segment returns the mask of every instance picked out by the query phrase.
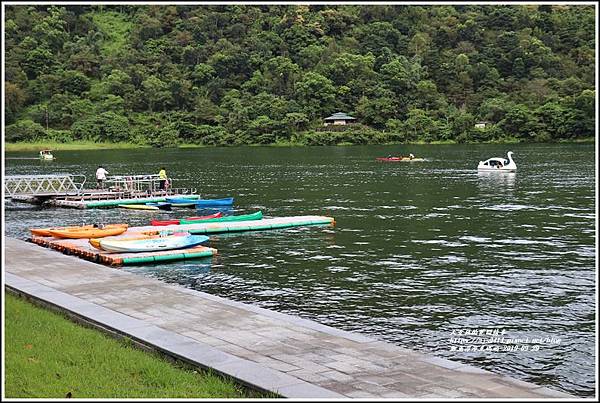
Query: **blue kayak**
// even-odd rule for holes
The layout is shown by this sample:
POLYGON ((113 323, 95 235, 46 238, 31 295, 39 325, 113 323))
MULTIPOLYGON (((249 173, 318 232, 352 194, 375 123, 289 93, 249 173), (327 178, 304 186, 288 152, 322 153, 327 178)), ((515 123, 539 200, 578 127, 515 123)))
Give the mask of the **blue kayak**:
POLYGON ((198 209, 199 208, 214 206, 229 206, 233 204, 234 197, 229 197, 231 198, 211 199, 199 199, 195 201, 195 205, 198 209))
POLYGON ((166 201, 171 204, 172 207, 194 207, 196 203, 196 200, 188 198, 174 197, 166 197, 166 201))

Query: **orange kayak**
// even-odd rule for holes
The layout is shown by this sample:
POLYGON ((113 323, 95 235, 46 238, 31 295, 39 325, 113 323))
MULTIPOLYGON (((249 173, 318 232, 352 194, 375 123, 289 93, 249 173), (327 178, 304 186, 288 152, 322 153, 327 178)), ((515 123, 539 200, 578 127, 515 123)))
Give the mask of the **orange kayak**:
POLYGON ((108 236, 120 235, 126 231, 128 227, 128 224, 110 224, 112 225, 107 225, 102 228, 85 228, 79 227, 68 229, 50 229, 49 231, 50 235, 59 238, 69 238, 73 239, 82 238, 100 238, 108 236))
POLYGON ((51 230, 64 230, 79 229, 83 229, 94 228, 94 226, 92 225, 86 225, 82 226, 70 226, 66 227, 44 228, 33 228, 29 231, 33 234, 31 235, 40 236, 52 236, 50 233, 51 230))

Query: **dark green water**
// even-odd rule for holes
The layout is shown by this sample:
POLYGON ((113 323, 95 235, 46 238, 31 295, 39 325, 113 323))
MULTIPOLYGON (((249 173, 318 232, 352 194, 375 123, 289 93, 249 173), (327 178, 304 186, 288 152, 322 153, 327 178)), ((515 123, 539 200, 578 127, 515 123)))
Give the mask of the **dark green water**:
MULTIPOLYGON (((55 152, 56 162, 5 160, 6 175, 63 172, 85 174, 91 182, 97 165, 102 163, 110 174, 157 173, 162 164, 180 187, 196 187, 204 198, 235 196, 234 212, 238 214, 262 210, 266 217, 318 214, 336 217, 336 227, 316 227, 213 236, 209 244, 220 251, 215 259, 125 269, 214 294, 311 319, 333 326, 374 336, 396 344, 456 360, 584 397, 595 395, 595 269, 596 263, 595 146, 591 144, 571 145, 379 146, 294 148, 244 148, 55 152), (540 346, 539 351, 451 351, 453 329, 504 329, 506 337, 561 339, 559 343, 529 344, 540 346), (478 174, 477 161, 505 154, 512 149, 519 172, 478 174), (408 151, 428 159, 419 163, 380 163, 374 157, 408 151)), ((184 217, 197 213, 190 209, 159 213, 113 209, 101 210, 43 209, 9 201, 5 205, 6 235, 26 238, 28 227, 101 221, 147 225, 151 217, 184 217)), ((9 153, 6 157, 26 157, 34 153, 9 153)))

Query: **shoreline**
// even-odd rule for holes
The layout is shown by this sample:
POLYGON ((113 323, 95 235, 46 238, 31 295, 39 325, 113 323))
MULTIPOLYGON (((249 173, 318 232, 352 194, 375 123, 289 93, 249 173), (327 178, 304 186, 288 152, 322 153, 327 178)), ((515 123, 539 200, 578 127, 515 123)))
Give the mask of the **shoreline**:
MULTIPOLYGON (((153 146, 130 143, 98 143, 86 141, 78 141, 69 143, 47 142, 35 142, 3 143, 5 152, 15 152, 38 151, 42 149, 49 149, 53 151, 97 150, 104 149, 108 150, 123 149, 152 148, 153 146)), ((522 144, 518 141, 500 141, 478 142, 459 143, 453 140, 426 142, 421 141, 405 143, 395 143, 367 144, 368 145, 380 145, 384 146, 393 145, 438 145, 469 144, 473 145, 480 144, 522 144)), ((230 146, 231 147, 247 146, 248 147, 308 147, 308 145, 291 142, 284 143, 262 144, 254 144, 230 146)), ((561 140, 554 142, 544 142, 538 144, 555 144, 574 143, 595 144, 596 137, 587 137, 585 138, 570 140, 561 140)), ((176 147, 164 147, 167 148, 179 148, 184 149, 189 148, 228 147, 226 146, 214 146, 198 144, 181 144, 176 147)), ((359 144, 342 143, 335 146, 353 146, 359 144)), ((528 142, 523 142, 523 144, 532 144, 528 142)))

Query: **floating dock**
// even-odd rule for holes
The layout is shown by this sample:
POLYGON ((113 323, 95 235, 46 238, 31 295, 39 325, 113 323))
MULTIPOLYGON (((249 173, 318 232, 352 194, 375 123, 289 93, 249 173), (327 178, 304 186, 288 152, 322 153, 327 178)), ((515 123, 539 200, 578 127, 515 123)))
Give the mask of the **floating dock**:
POLYGON ((135 227, 128 229, 128 233, 135 232, 143 234, 154 234, 160 231, 186 231, 192 234, 212 234, 234 232, 254 231, 278 229, 303 226, 322 225, 335 225, 335 221, 333 217, 317 216, 294 216, 290 217, 281 217, 257 220, 203 223, 185 224, 161 226, 153 226, 135 227))
MULTIPOLYGON (((139 197, 129 198, 120 196, 114 192, 108 192, 104 194, 99 193, 91 195, 87 197, 76 197, 74 196, 62 198, 51 198, 46 203, 53 206, 61 207, 85 209, 90 208, 109 208, 118 207, 119 204, 143 204, 153 202, 165 202, 167 197, 173 197, 184 198, 194 200, 199 198, 200 196, 196 194, 191 194, 183 195, 177 194, 159 195, 144 197, 139 197), (100 200, 103 196, 107 196, 105 200, 100 200)), ((17 201, 37 204, 40 197, 29 195, 16 195, 11 198, 17 201)))
MULTIPOLYGON (((93 262, 114 266, 142 264, 198 258, 212 256, 217 253, 217 249, 201 246, 184 249, 139 253, 114 253, 99 250, 90 245, 88 239, 66 239, 47 237, 32 236, 31 241, 39 245, 57 250, 63 253, 74 255, 93 262)), ((296 216, 237 222, 217 222, 201 224, 189 224, 181 225, 129 227, 125 233, 109 238, 114 239, 157 234, 164 231, 185 231, 195 234, 210 234, 278 229, 303 226, 322 225, 335 225, 334 218, 321 216, 296 216)))
MULTIPOLYGON (((48 247, 70 255, 74 255, 93 262, 100 263, 112 266, 117 266, 141 264, 207 257, 211 257, 217 253, 217 249, 201 246, 184 249, 139 253, 114 253, 99 250, 91 246, 88 239, 62 239, 51 237, 46 237, 32 236, 31 241, 41 246, 48 247)), ((131 233, 126 236, 120 236, 110 237, 116 239, 131 236, 131 233)))

